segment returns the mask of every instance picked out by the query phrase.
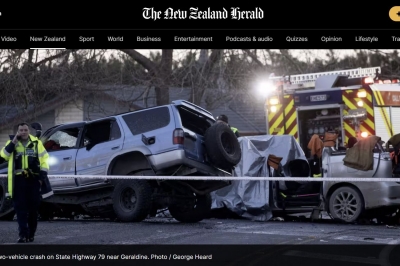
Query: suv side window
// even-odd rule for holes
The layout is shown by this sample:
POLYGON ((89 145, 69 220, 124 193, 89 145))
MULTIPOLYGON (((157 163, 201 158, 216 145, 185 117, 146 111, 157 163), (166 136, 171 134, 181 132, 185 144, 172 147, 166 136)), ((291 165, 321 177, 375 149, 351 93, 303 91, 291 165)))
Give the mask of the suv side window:
POLYGON ((170 112, 168 107, 164 106, 165 107, 160 107, 152 109, 140 111, 126 115, 122 117, 129 128, 133 135, 137 135, 143 133, 161 128, 167 126, 170 122, 170 112))
POLYGON ((78 137, 80 128, 69 128, 67 129, 62 129, 56 132, 49 137, 44 144, 44 147, 48 150, 62 150, 74 148, 76 147, 78 137))
POLYGON ((90 143, 94 144, 98 144, 110 141, 111 140, 117 139, 121 137, 121 133, 117 123, 115 122, 117 121, 109 120, 103 120, 105 121, 101 121, 89 124, 85 127, 83 138, 83 143, 79 146, 84 147, 86 146, 90 143))
POLYGON ((115 140, 121 138, 121 133, 120 128, 117 122, 116 121, 112 121, 111 126, 110 140, 115 140))

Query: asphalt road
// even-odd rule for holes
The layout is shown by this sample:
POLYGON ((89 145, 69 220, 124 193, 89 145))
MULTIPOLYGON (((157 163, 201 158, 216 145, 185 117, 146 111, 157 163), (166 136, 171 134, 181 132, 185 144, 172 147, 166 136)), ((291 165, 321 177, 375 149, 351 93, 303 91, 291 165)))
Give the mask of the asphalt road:
MULTIPOLYGON (((182 224, 171 218, 152 218, 140 223, 123 223, 106 220, 87 219, 69 220, 64 219, 49 221, 39 221, 35 244, 42 244, 240 244, 320 244, 324 243, 335 244, 386 244, 400 242, 400 227, 381 225, 358 225, 338 224, 329 220, 313 223, 308 221, 304 222, 278 221, 258 222, 242 219, 207 219, 195 224, 182 224)), ((17 221, 0 221, 0 244, 13 244, 17 237, 17 221)))
MULTIPOLYGON (((218 262, 229 265, 298 265, 298 260, 307 265, 317 263, 327 265, 378 265, 389 266, 400 265, 400 237, 400 228, 383 225, 355 225, 337 224, 327 219, 317 223, 280 221, 258 222, 239 219, 208 219, 195 224, 181 224, 170 218, 152 218, 140 223, 121 223, 104 220, 66 220, 40 221, 34 243, 22 244, 23 246, 34 245, 82 244, 133 245, 141 244, 156 245, 183 245, 187 247, 194 245, 225 245, 241 245, 249 250, 242 249, 238 251, 225 250, 225 256, 214 254, 213 264, 218 262), (258 245, 256 248, 249 245, 258 245), (355 249, 361 245, 364 247, 355 249)), ((15 243, 17 236, 17 221, 8 222, 0 221, 0 244, 20 245, 15 243)), ((214 246, 213 249, 216 253, 220 246, 214 246)))

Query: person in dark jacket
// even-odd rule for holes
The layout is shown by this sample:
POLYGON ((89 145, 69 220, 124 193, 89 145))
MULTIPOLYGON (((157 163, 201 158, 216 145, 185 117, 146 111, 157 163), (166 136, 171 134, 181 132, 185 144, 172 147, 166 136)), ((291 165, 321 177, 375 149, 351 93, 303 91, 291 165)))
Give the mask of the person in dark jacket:
POLYGON ((8 196, 12 197, 19 227, 19 236, 18 243, 33 242, 37 227, 38 211, 41 199, 50 196, 53 192, 51 189, 47 174, 49 170, 48 160, 49 156, 41 141, 36 137, 30 134, 28 123, 19 123, 18 130, 15 136, 5 144, 1 151, 1 157, 8 161, 8 196))
POLYGON ((240 134, 237 128, 230 126, 228 122, 228 117, 225 115, 223 114, 217 117, 217 122, 222 122, 228 125, 234 133, 237 136, 235 137, 240 137, 240 134))

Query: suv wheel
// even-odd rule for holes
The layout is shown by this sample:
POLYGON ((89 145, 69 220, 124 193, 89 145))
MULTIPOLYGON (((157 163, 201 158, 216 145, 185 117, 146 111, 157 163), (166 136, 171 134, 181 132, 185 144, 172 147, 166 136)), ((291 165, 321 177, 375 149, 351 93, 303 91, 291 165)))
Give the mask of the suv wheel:
POLYGON ((220 123, 216 123, 209 128, 208 128, 205 134, 205 145, 208 157, 213 164, 218 167, 223 168, 229 168, 236 165, 240 162, 241 158, 241 148, 236 136, 230 128, 226 124, 220 123))
POLYGON ((362 195, 359 191, 351 187, 347 186, 342 186, 344 187, 340 187, 333 192, 329 199, 329 211, 333 218, 344 222, 351 223, 357 221, 363 212, 364 208, 364 204, 362 195))
POLYGON ((116 218, 124 222, 138 222, 142 221, 147 218, 151 208, 151 203, 152 189, 149 183, 145 180, 123 180, 116 183, 112 196, 113 200, 113 208, 116 218))
POLYGON ((182 199, 175 202, 169 206, 169 211, 172 217, 176 219, 177 221, 185 223, 195 223, 200 221, 207 217, 210 214, 212 202, 211 194, 202 195, 198 195, 194 194, 192 199, 182 199))

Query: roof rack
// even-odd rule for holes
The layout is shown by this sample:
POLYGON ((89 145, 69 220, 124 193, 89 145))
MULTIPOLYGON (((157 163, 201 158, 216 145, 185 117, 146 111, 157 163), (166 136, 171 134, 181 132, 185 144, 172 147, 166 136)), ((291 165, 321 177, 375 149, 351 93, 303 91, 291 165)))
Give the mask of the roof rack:
POLYGON ((318 78, 322 76, 333 75, 340 75, 347 76, 350 78, 356 78, 374 76, 381 73, 381 68, 379 67, 371 67, 369 68, 359 68, 343 70, 331 71, 327 72, 311 73, 304 74, 292 75, 277 77, 272 77, 269 79, 274 80, 278 79, 281 80, 287 78, 290 80, 286 80, 292 84, 297 84, 311 82, 315 82, 318 78))

